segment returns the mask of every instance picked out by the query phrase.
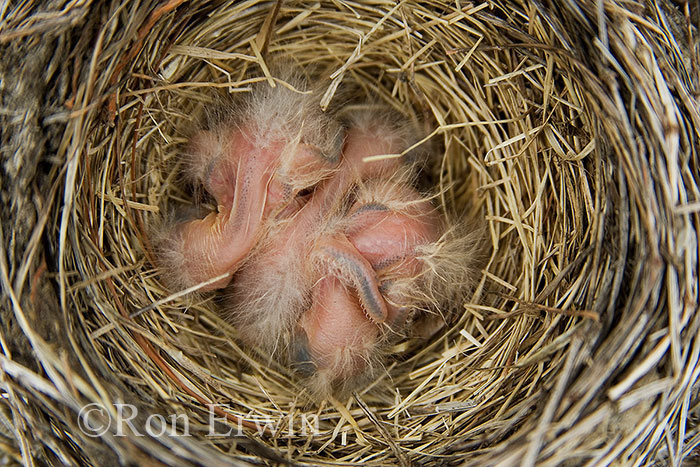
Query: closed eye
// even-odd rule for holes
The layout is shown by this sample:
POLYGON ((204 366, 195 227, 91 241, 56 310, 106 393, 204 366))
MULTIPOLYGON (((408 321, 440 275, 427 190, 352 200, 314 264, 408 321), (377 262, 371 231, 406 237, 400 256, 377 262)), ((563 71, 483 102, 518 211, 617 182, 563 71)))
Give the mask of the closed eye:
POLYGON ((315 186, 310 186, 312 187, 308 187, 301 190, 297 193, 297 196, 302 198, 309 197, 314 192, 315 186))

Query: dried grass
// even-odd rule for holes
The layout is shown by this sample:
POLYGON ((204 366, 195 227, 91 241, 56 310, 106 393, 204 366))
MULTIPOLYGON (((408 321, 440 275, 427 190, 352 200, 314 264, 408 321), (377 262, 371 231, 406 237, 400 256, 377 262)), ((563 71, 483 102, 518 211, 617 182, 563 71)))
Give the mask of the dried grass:
MULTIPOLYGON (((580 465, 678 463, 700 445, 696 383, 700 369, 698 273, 700 95, 697 32, 688 2, 678 10, 662 1, 642 6, 616 1, 551 4, 525 0, 449 4, 435 1, 282 3, 252 2, 213 3, 171 1, 150 5, 130 1, 89 8, 72 3, 50 17, 26 16, 19 5, 2 16, 1 42, 15 41, 82 16, 87 39, 65 36, 76 48, 68 109, 52 116, 65 126, 48 179, 58 195, 49 197, 21 263, 0 263, 6 310, 16 319, 40 366, 15 361, 6 331, 2 335, 6 429, 0 447, 8 460, 93 463, 114 452, 121 461, 204 464, 276 461, 331 465, 377 464, 580 465), (419 115, 428 123, 437 154, 431 175, 451 212, 483 218, 491 251, 474 294, 453 325, 429 341, 401 341, 384 377, 350 398, 310 406, 290 371, 239 345, 235 329, 221 318, 213 301, 168 294, 154 268, 147 227, 174 203, 194 201, 177 177, 182 147, 209 106, 218 104, 227 93, 244 93, 258 80, 280 85, 270 70, 279 58, 312 71, 326 92, 323 104, 334 107, 346 99, 376 99, 407 116, 419 115), (145 436, 108 430, 100 439, 87 436, 78 426, 78 410, 91 402, 107 408, 90 420, 117 416, 116 403, 134 403, 140 412, 132 425, 143 434, 150 414, 187 416, 191 437, 145 436), (49 342, 32 317, 29 280, 44 275, 56 286, 58 306, 40 317, 67 330, 67 342, 49 342), (211 414, 233 426, 242 423, 242 436, 209 436, 211 414), (39 238, 50 243, 56 261, 39 270, 39 238), (318 416, 318 431, 301 432, 301 420, 318 416), (256 422, 272 421, 278 432, 256 433, 256 422)), ((12 234, 3 224, 3 244, 12 234)))

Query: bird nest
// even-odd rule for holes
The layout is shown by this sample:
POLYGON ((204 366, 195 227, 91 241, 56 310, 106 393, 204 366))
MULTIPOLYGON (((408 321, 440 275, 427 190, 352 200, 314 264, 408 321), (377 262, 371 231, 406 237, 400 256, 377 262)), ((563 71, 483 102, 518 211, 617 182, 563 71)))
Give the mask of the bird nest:
POLYGON ((34 168, 29 173, 6 152, 6 203, 1 234, 10 261, 3 260, 3 451, 7 458, 67 463, 160 462, 173 465, 278 462, 322 464, 449 464, 462 460, 479 465, 534 465, 678 462, 700 444, 696 383, 700 369, 698 295, 699 163, 700 126, 697 15, 690 3, 566 2, 556 6, 529 0, 473 2, 185 2, 172 0, 147 4, 139 2, 19 6, 4 16, 0 37, 17 71, 4 82, 26 94, 31 78, 44 84, 36 100, 7 99, 8 111, 40 107, 46 138, 25 131, 34 121, 7 117, 5 141, 34 168), (230 94, 248 93, 253 85, 283 85, 274 71, 280 62, 312 73, 324 108, 372 99, 408 118, 418 116, 428 129, 423 142, 433 155, 423 175, 436 189, 445 210, 482 223, 485 258, 470 298, 443 312, 449 323, 428 339, 407 338, 396 343, 380 377, 346 398, 311 403, 292 371, 244 346, 212 296, 172 292, 161 283, 150 228, 175 204, 192 204, 196 198, 179 179, 183 149, 196 126, 230 94), (41 32, 52 46, 36 59, 28 58, 41 32))

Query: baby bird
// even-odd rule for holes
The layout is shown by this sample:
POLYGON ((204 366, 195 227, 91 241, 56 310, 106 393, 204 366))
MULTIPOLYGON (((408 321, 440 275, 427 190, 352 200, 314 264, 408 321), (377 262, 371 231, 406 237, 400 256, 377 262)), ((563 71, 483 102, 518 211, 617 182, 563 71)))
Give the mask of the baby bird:
MULTIPOLYGON (((474 237, 450 226, 428 197, 415 190, 416 152, 405 153, 419 134, 414 127, 378 110, 346 111, 342 123, 322 112, 314 92, 296 92, 280 85, 275 88, 260 84, 224 122, 194 135, 184 171, 193 183, 201 186, 215 199, 218 208, 203 218, 192 218, 170 224, 158 239, 160 265, 170 288, 183 288, 203 283, 229 272, 229 276, 207 284, 202 290, 222 289, 222 311, 228 315, 245 343, 294 368, 317 399, 332 395, 342 397, 374 377, 381 368, 386 349, 399 338, 411 334, 413 321, 429 312, 437 312, 462 299, 471 285, 471 270, 465 266, 476 253, 474 237)), ((297 89, 308 89, 301 80, 292 84, 297 89)))
MULTIPOLYGON (((201 185, 216 201, 217 209, 202 219, 187 219, 166 227, 157 240, 160 261, 168 283, 173 289, 190 287, 235 270, 264 234, 266 220, 298 209, 296 197, 298 193, 316 184, 333 173, 339 162, 342 143, 341 125, 321 111, 315 94, 304 90, 304 82, 297 80, 292 83, 301 93, 279 85, 272 89, 267 83, 257 85, 247 99, 239 103, 229 117, 212 129, 200 131, 192 140, 185 168, 186 175, 195 184, 201 185)), ((202 291, 225 287, 231 280, 230 276, 203 287, 202 291)))

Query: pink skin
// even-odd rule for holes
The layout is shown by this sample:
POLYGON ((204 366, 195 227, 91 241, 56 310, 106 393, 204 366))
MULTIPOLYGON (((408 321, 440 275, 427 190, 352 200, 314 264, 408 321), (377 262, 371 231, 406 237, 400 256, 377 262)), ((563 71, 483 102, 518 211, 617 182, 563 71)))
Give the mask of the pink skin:
MULTIPOLYGON (((279 214, 286 215, 285 209, 297 209, 293 202, 295 196, 301 187, 298 181, 314 184, 318 180, 310 180, 308 175, 323 177, 336 164, 324 157, 311 145, 279 137, 260 142, 253 139, 251 129, 243 127, 219 135, 203 131, 195 140, 193 146, 195 157, 191 163, 195 172, 204 168, 204 172, 195 175, 217 202, 217 212, 212 212, 204 218, 185 222, 178 227, 182 240, 182 250, 189 283, 196 284, 235 270, 259 239, 263 219, 279 214)), ((230 276, 206 286, 201 290, 210 290, 224 287, 232 280, 230 276)))
POLYGON ((370 176, 376 177, 390 175, 395 172, 400 165, 402 160, 399 154, 408 148, 406 132, 399 130, 387 122, 383 117, 369 114, 353 122, 348 130, 345 145, 343 149, 344 160, 348 167, 362 178, 370 176), (370 161, 364 160, 374 156, 391 156, 370 161))
POLYGON ((363 160, 368 157, 384 155, 393 155, 403 150, 405 143, 396 130, 383 124, 380 120, 369 119, 358 125, 348 129, 343 150, 343 160, 341 169, 334 178, 334 189, 338 193, 343 193, 352 183, 372 177, 377 178, 384 176, 389 176, 397 171, 401 163, 400 158, 394 157, 369 161, 363 160))
POLYGON ((316 243, 312 257, 317 261, 320 277, 314 285, 312 306, 304 313, 300 325, 307 338, 311 359, 318 371, 329 370, 336 380, 347 379, 363 371, 380 343, 379 324, 385 324, 395 331, 403 326, 406 316, 402 309, 408 303, 402 303, 402 297, 384 297, 382 282, 414 278, 422 272, 422 264, 416 258, 416 248, 437 240, 437 221, 429 203, 412 190, 405 188, 402 195, 415 197, 416 204, 403 212, 393 211, 376 204, 353 207, 348 214, 350 221, 345 232, 320 238, 316 243), (393 303, 386 298, 396 298, 393 303))
POLYGON ((358 300, 339 279, 331 275, 321 278, 314 287, 314 302, 310 311, 303 314, 300 323, 308 342, 308 350, 301 355, 309 355, 312 361, 314 371, 331 371, 333 380, 343 380, 352 378, 363 371, 374 351, 379 338, 379 329, 366 315, 359 304, 358 300))

